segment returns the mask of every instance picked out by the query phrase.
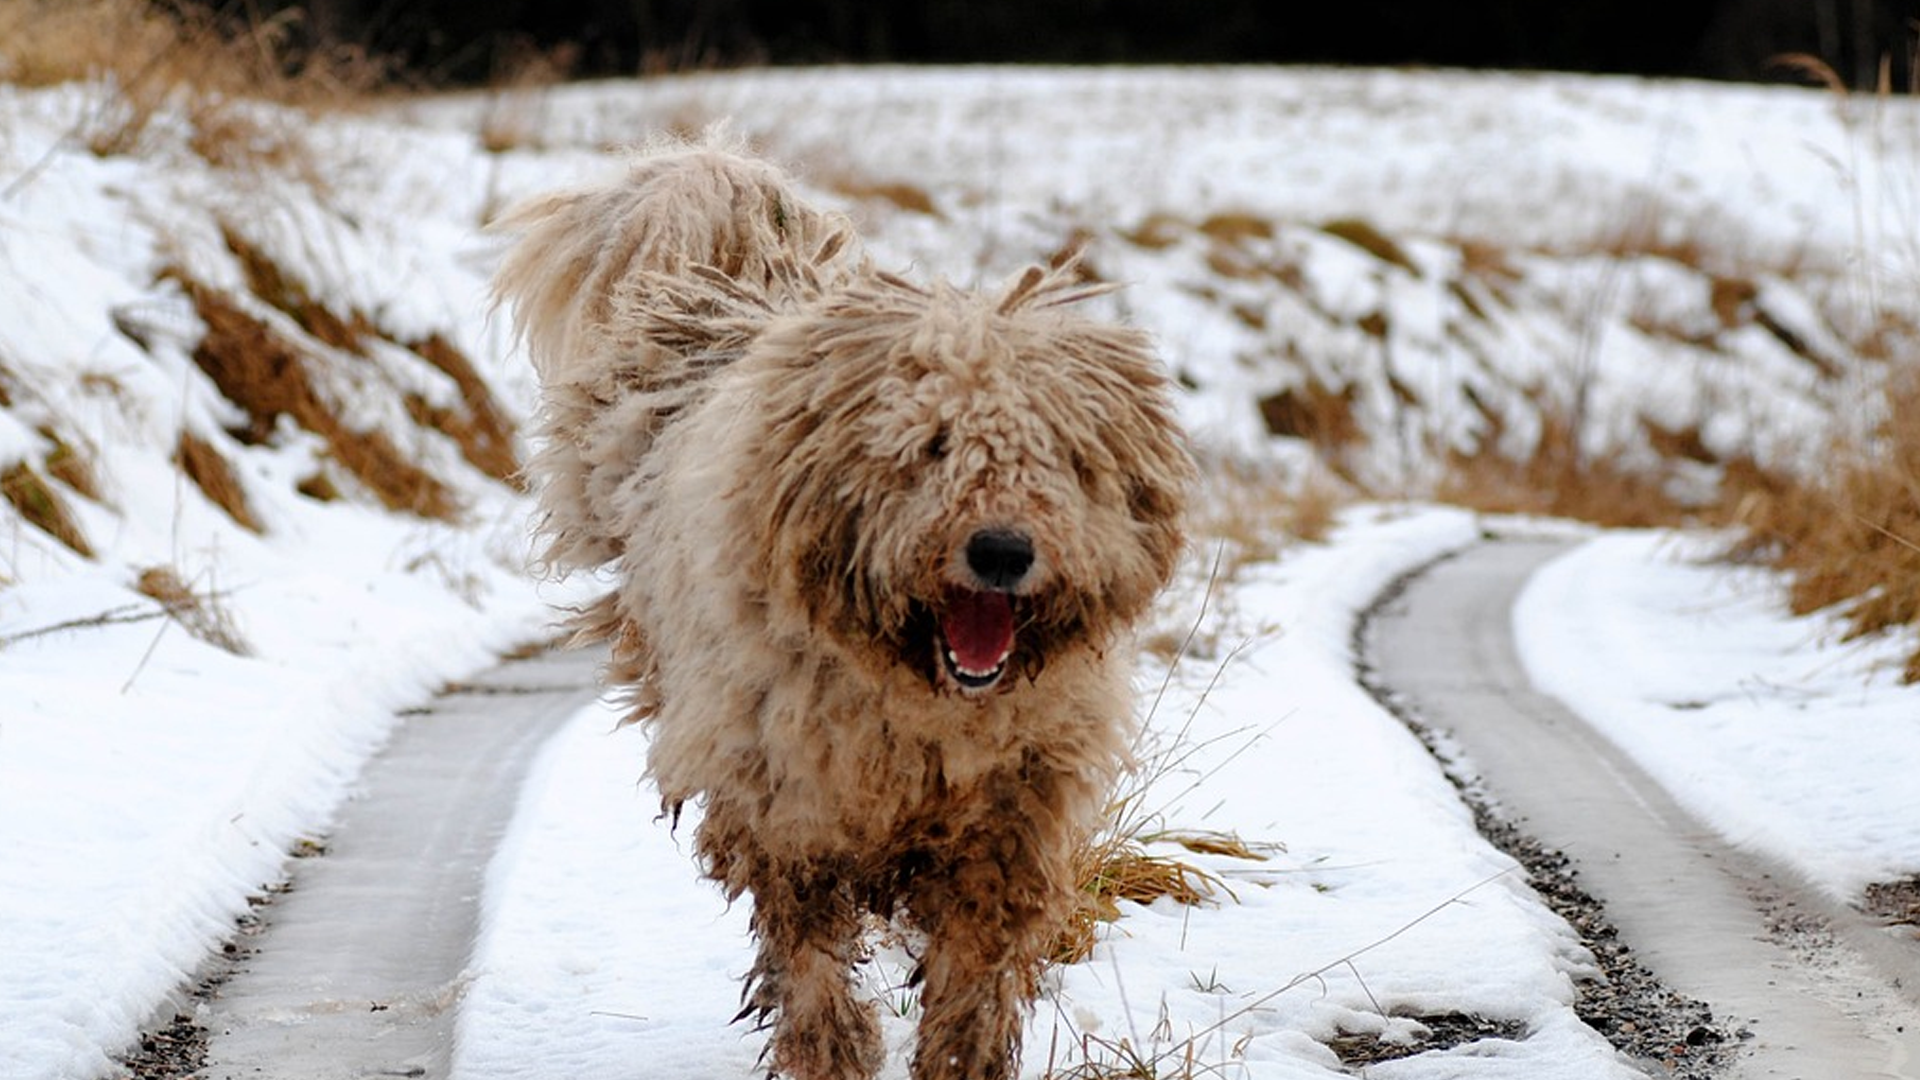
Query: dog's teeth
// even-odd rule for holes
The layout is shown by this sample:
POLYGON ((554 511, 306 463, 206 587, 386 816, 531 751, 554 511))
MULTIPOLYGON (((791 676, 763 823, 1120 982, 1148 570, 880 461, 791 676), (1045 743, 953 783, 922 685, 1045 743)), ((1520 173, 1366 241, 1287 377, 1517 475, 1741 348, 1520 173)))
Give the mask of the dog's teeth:
POLYGON ((953 670, 963 676, 970 678, 985 678, 997 674, 1004 664, 1004 659, 993 667, 985 670, 975 670, 962 664, 954 650, 948 649, 946 653, 946 657, 953 670))

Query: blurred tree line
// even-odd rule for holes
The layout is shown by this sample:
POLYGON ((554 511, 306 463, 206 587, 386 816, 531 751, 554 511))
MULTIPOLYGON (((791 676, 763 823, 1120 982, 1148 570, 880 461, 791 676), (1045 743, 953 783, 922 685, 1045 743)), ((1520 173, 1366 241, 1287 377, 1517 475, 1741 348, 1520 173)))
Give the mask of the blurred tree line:
POLYGON ((1064 0, 924 0, 918 3, 862 3, 855 0, 218 0, 255 18, 297 12, 296 26, 314 42, 356 44, 395 58, 426 81, 444 84, 486 82, 532 54, 560 60, 575 77, 750 64, 901 62, 1230 63, 1296 62, 1529 68, 1760 80, 1782 77, 1774 59, 1787 53, 1815 57, 1847 85, 1874 87, 1885 62, 1894 89, 1912 89, 1920 0, 1614 0, 1608 3, 1555 3, 1538 0, 1064 0))

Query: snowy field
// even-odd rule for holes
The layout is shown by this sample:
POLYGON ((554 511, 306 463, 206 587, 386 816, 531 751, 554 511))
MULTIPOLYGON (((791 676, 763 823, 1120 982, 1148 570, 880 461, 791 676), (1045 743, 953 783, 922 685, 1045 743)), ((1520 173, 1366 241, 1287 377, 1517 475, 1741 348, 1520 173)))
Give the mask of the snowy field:
MULTIPOLYGON (((321 838, 363 761, 433 690, 549 633, 547 605, 571 594, 529 579, 524 496, 496 479, 447 417, 526 416, 532 379, 486 310, 487 217, 514 198, 615 168, 603 148, 722 120, 803 169, 821 200, 854 212, 879 255, 916 274, 991 281, 1080 237, 1097 272, 1126 284, 1114 312, 1151 329, 1190 390, 1181 406, 1208 465, 1289 485, 1354 479, 1406 500, 1352 505, 1324 543, 1212 535, 1259 509, 1214 514, 1151 630, 1198 644, 1173 670, 1144 653, 1139 675, 1153 781, 1140 801, 1163 831, 1236 835, 1264 858, 1178 853, 1224 883, 1209 906, 1128 906, 1087 962, 1053 972, 1027 1037, 1027 1075, 1155 1058, 1157 1074, 1277 1079, 1345 1075, 1329 1043, 1344 1035, 1408 1039, 1421 1018, 1460 1013, 1502 1025, 1508 1036, 1367 1067, 1372 1078, 1600 1078, 1638 1075, 1571 1011, 1590 960, 1509 859, 1486 844, 1434 760, 1353 681, 1352 620, 1393 577, 1480 535, 1472 515, 1421 503, 1447 452, 1526 443, 1576 401, 1590 447, 1629 458, 1659 453, 1661 432, 1695 435, 1710 463, 1741 455, 1811 469, 1823 439, 1873 421, 1875 334, 1914 305, 1920 111, 1806 91, 1561 77, 1310 70, 879 71, 753 72, 411 102, 313 123, 261 110, 247 139, 298 153, 209 160, 185 117, 158 116, 129 155, 89 154, 85 135, 114 116, 103 87, 0 91, 0 475, 42 477, 91 555, 0 504, 0 1076, 29 1080, 100 1078, 302 842, 321 838), (239 404, 207 347, 211 294, 303 357, 310 401, 239 404), (376 433, 435 478, 450 515, 390 509, 341 432, 376 433), (1285 402, 1313 394, 1347 400, 1358 436, 1341 459, 1316 462, 1285 429, 1285 402), (176 467, 191 441, 228 462, 252 528, 176 467), (142 579, 159 568, 196 598, 169 617, 142 579), (469 358, 480 396, 431 341, 469 358), (1215 550, 1234 564, 1203 604, 1215 550)), ((1837 896, 1920 871, 1920 691, 1897 685, 1899 642, 1842 643, 1829 621, 1782 617, 1778 580, 1701 561, 1711 538, 1604 534, 1541 574, 1516 613, 1530 668, 1730 838, 1782 859, 1837 896)), ((747 959, 745 915, 698 881, 638 779, 643 736, 587 711, 543 752, 487 889, 486 924, 461 1000, 458 1077, 747 1077, 759 1043, 728 1024, 747 959)), ((883 950, 867 971, 897 1047, 913 1012, 897 957, 883 950)))

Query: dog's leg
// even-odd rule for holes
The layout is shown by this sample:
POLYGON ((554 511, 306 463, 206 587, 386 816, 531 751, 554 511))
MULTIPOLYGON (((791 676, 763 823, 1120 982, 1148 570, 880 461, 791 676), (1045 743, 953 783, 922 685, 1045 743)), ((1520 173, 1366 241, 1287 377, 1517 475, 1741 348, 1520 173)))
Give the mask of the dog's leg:
POLYGON ((993 801, 993 810, 966 828, 933 870, 918 877, 908 891, 909 912, 928 937, 922 964, 922 1015, 912 1067, 912 1080, 1010 1080, 1017 1073, 1022 1033, 1042 962, 1071 905, 1071 839, 1054 804, 1061 788, 1039 778, 1009 779, 993 801))
MULTIPOLYGON (((914 1080, 1009 1080, 1014 1075, 1038 951, 1019 947, 1011 939, 1021 936, 1005 912, 977 911, 947 916, 938 931, 930 933, 922 966, 922 1011, 911 1074, 914 1080)), ((982 885, 997 874, 961 874, 979 878, 982 885)))
POLYGON ((850 972, 859 941, 860 923, 848 887, 837 875, 772 869, 751 887, 754 895, 753 929, 760 945, 755 965, 749 976, 744 1017, 758 1012, 763 1020, 771 1013, 773 1034, 765 1055, 771 1073, 797 1080, 867 1080, 879 1069, 884 1051, 872 1004, 856 1001, 850 972))

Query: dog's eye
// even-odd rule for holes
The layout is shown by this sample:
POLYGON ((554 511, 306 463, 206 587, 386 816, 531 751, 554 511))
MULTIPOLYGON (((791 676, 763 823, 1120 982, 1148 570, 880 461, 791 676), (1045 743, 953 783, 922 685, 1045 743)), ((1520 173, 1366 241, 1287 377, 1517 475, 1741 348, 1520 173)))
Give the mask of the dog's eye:
POLYGON ((946 457, 948 448, 948 434, 945 426, 937 429, 927 443, 925 449, 925 455, 929 460, 936 461, 942 460, 946 457))

